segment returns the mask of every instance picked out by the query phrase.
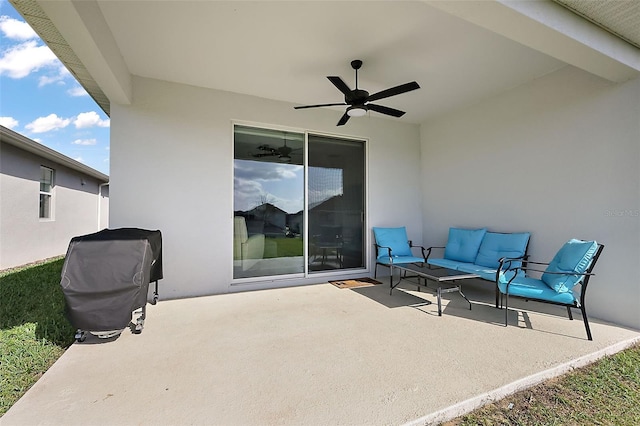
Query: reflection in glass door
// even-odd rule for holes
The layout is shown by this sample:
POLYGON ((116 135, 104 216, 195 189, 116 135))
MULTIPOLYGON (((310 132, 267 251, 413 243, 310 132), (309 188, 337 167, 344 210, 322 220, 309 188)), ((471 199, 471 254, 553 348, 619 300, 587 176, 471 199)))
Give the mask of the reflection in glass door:
POLYGON ((365 216, 365 151, 364 142, 309 134, 308 139, 308 261, 308 267, 310 272, 357 268, 365 268, 364 220, 365 216))
POLYGON ((234 129, 234 231, 233 252, 234 266, 233 278, 243 278, 304 273, 304 168, 303 164, 304 134, 236 125, 234 129))

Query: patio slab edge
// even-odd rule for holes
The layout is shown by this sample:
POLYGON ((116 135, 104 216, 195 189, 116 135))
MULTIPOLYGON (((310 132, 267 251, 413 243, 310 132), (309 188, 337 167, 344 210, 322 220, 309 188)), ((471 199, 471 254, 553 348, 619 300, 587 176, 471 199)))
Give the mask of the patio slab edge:
POLYGON ((485 405, 502 399, 522 390, 532 387, 545 381, 557 377, 593 363, 604 357, 613 355, 626 349, 636 344, 640 343, 640 336, 638 336, 627 340, 620 342, 549 369, 518 380, 496 389, 484 393, 422 417, 406 423, 404 426, 418 426, 437 425, 467 414, 485 405))

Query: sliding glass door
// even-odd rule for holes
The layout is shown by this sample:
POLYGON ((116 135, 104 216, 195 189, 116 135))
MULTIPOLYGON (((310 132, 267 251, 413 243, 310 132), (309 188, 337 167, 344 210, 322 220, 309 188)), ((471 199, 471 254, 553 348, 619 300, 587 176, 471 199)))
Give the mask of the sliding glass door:
POLYGON ((312 272, 365 267, 364 230, 365 204, 365 151, 363 142, 309 134, 308 140, 308 241, 309 245, 308 270, 312 272))
POLYGON ((303 160, 304 134, 235 125, 234 133, 234 278, 243 278, 289 274, 304 273, 304 175, 303 160))
POLYGON ((234 203, 233 278, 237 279, 324 272, 334 270, 365 268, 365 142, 303 133, 234 125, 234 203))

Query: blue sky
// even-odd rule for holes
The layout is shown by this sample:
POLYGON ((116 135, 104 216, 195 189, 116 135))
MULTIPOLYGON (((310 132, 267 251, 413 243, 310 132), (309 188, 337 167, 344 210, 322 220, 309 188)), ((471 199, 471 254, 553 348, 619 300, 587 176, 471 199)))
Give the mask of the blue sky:
POLYGON ((0 124, 105 174, 109 174, 109 118, 68 71, 7 0, 0 0, 0 124))

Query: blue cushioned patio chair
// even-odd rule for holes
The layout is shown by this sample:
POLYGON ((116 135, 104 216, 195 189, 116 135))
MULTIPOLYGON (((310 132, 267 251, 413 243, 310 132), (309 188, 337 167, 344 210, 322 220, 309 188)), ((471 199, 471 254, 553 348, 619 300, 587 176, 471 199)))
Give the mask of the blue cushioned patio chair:
POLYGON ((412 241, 407 238, 406 227, 387 228, 377 227, 373 227, 373 231, 375 240, 376 256, 376 263, 374 273, 374 278, 377 278, 377 269, 379 265, 385 266, 391 268, 393 264, 412 263, 425 263, 425 249, 423 246, 413 245, 412 241), (422 257, 415 256, 411 249, 420 248, 422 257))
MULTIPOLYGON (((570 320, 573 320, 571 308, 580 308, 588 339, 593 340, 588 321, 585 303, 587 286, 593 270, 604 246, 594 241, 587 241, 572 239, 562 246, 550 263, 536 262, 529 260, 523 265, 513 267, 509 258, 501 259, 500 268, 496 278, 496 285, 501 295, 501 303, 504 295, 505 319, 505 326, 508 326, 508 302, 510 296, 545 303, 565 306, 570 320), (530 272, 543 273, 539 279, 529 276, 530 272), (525 272, 525 274, 516 273, 504 274, 508 271, 525 272)), ((496 308, 500 307, 496 300, 496 308)))

